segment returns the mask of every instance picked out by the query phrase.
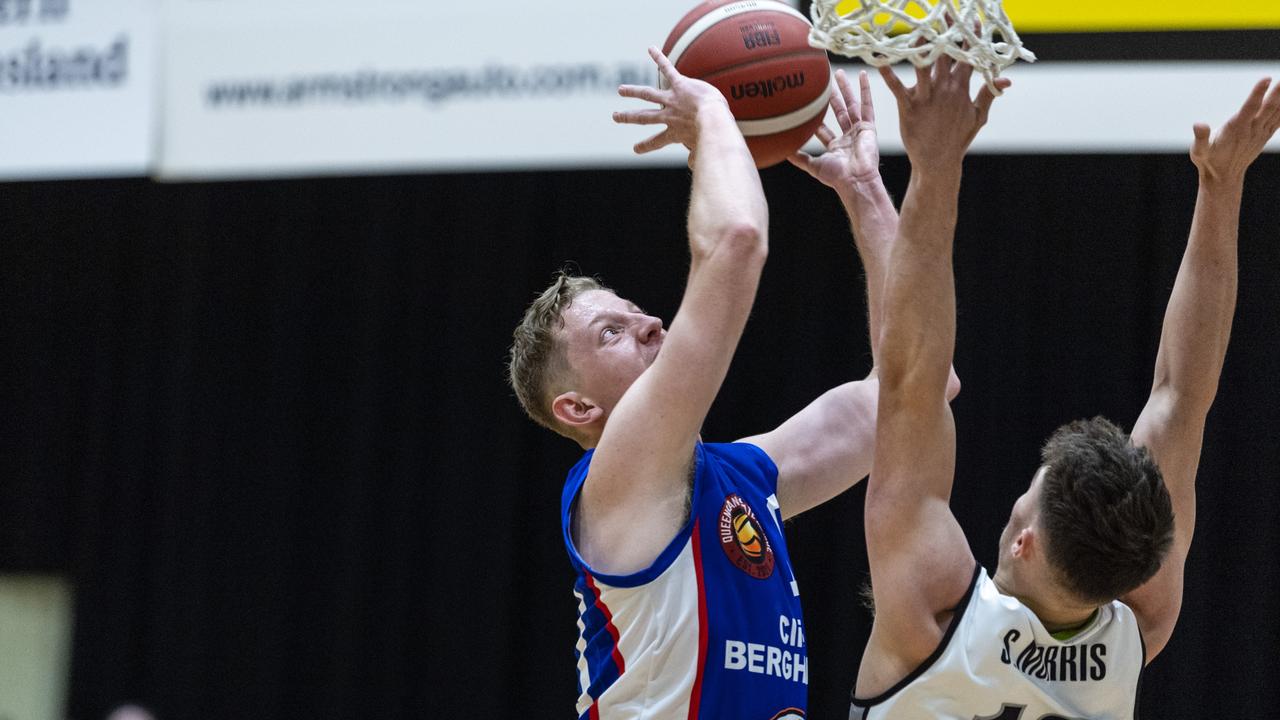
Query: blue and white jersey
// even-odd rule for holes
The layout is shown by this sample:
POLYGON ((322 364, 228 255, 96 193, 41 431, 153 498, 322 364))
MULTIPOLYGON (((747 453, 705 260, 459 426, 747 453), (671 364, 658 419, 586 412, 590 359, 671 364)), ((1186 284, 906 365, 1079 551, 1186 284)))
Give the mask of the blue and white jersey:
POLYGON ((577 574, 574 591, 578 602, 578 638, 579 720, 634 718, 677 720, 732 718, 736 720, 793 720, 804 717, 809 672, 800 603, 783 535, 776 493, 777 468, 767 454, 753 444, 696 444, 690 519, 649 568, 623 577, 596 573, 578 554, 571 535, 572 515, 594 451, 589 451, 569 473, 562 497, 562 528, 567 550, 577 574))

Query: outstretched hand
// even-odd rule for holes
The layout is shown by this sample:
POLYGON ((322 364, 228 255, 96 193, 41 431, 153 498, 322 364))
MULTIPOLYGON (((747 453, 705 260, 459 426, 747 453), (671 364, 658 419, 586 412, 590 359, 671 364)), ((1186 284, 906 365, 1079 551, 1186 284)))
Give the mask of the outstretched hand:
POLYGON ((1272 78, 1265 78, 1258 82, 1240 110, 1212 135, 1208 124, 1199 123, 1194 126, 1195 139, 1191 152, 1191 158, 1203 177, 1215 180, 1242 180, 1245 173, 1280 127, 1280 83, 1276 83, 1267 94, 1272 78))
POLYGON ((617 123, 644 125, 665 124, 667 128, 634 146, 635 153, 643 154, 677 143, 685 145, 691 151, 696 147, 699 131, 698 121, 700 114, 722 112, 731 119, 727 102, 722 93, 706 82, 682 75, 662 52, 655 47, 651 47, 648 52, 657 65, 668 87, 662 89, 643 86, 625 85, 619 87, 619 95, 649 101, 661 107, 654 109, 614 112, 613 119, 617 123))
MULTIPOLYGON (((973 67, 967 63, 958 62, 943 54, 931 67, 916 68, 917 84, 910 88, 905 87, 889 67, 881 67, 879 72, 898 102, 902 138, 913 168, 957 166, 981 128, 986 124, 995 93, 984 84, 974 99, 969 95, 973 67)), ((995 80, 995 87, 1002 92, 1013 84, 1006 77, 995 80)))
POLYGON ((868 76, 865 71, 859 72, 860 96, 856 94, 845 72, 839 69, 835 75, 836 87, 831 96, 831 107, 842 133, 839 137, 824 124, 818 129, 817 136, 828 152, 815 158, 801 151, 789 156, 789 161, 826 185, 839 191, 858 183, 872 181, 878 177, 880 159, 874 109, 868 76))

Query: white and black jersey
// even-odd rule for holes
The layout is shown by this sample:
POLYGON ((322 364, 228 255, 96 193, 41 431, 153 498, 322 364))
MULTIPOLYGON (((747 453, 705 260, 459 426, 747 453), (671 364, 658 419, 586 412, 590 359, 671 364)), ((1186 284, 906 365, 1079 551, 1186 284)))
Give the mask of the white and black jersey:
POLYGON ((917 669, 882 695, 867 699, 853 697, 849 718, 855 720, 1128 720, 1135 717, 1140 676, 1145 663, 1145 650, 1134 612, 1118 600, 1101 607, 1087 626, 1066 641, 1056 640, 1035 614, 1016 598, 1002 594, 980 565, 972 582, 937 650, 917 669))

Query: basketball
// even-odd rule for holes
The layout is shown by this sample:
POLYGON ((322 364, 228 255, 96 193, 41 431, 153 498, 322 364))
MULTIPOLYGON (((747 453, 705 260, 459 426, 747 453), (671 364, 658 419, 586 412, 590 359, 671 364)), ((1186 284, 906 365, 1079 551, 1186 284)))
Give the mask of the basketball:
POLYGON ((667 38, 663 51, 682 74, 709 82, 724 94, 758 168, 778 164, 802 146, 814 134, 824 118, 829 100, 831 71, 826 51, 809 46, 810 23, 797 9, 776 0, 706 0, 685 15, 667 38))

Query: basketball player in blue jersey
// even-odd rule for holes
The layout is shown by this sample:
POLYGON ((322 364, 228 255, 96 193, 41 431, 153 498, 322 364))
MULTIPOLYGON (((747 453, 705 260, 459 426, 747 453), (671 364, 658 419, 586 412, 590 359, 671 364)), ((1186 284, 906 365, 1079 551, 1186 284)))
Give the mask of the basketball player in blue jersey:
POLYGON ((1140 671, 1166 647, 1180 611, 1184 566, 1195 520, 1194 484, 1206 415, 1214 398, 1236 304, 1238 219, 1245 173, 1280 125, 1280 85, 1267 94, 1269 79, 1258 83, 1238 114, 1215 133, 1197 124, 1191 157, 1199 171, 1200 191, 1190 238, 1166 313, 1151 395, 1130 436, 1102 418, 1068 424, 1051 435, 1027 492, 1016 501, 999 543, 999 566, 992 578, 978 565, 949 506, 955 459, 955 428, 944 393, 954 345, 955 301, 951 256, 963 155, 985 120, 994 97, 984 88, 970 100, 970 67, 944 57, 930 68, 917 69, 917 85, 907 89, 889 70, 882 73, 898 101, 903 139, 913 168, 885 288, 883 334, 877 348, 880 377, 876 452, 865 507, 866 533, 876 615, 857 681, 849 717, 866 719, 1105 720, 1135 717, 1140 671))
MULTIPOLYGON (((683 77, 656 49, 650 51, 670 89, 622 87, 619 94, 656 103, 660 108, 617 113, 617 122, 666 125, 666 129, 635 148, 644 153, 677 142, 690 148, 693 179, 688 224, 691 263, 684 297, 670 328, 589 278, 562 276, 531 305, 514 336, 510 362, 511 385, 531 419, 579 443, 587 453, 569 473, 562 500, 564 539, 577 576, 579 712, 580 718, 803 718, 809 672, 801 609, 780 522, 841 493, 868 474, 874 450, 875 379, 849 383, 829 391, 775 430, 734 444, 701 443, 699 429, 721 384, 749 314, 767 251, 767 208, 755 165, 722 95, 707 83, 683 77)), ((818 160, 797 155, 796 162, 839 192, 850 215, 867 274, 870 306, 877 309, 889 247, 896 233, 897 215, 879 177, 873 118, 865 78, 861 104, 843 74, 832 102, 844 134, 820 133, 832 150, 818 160)))

